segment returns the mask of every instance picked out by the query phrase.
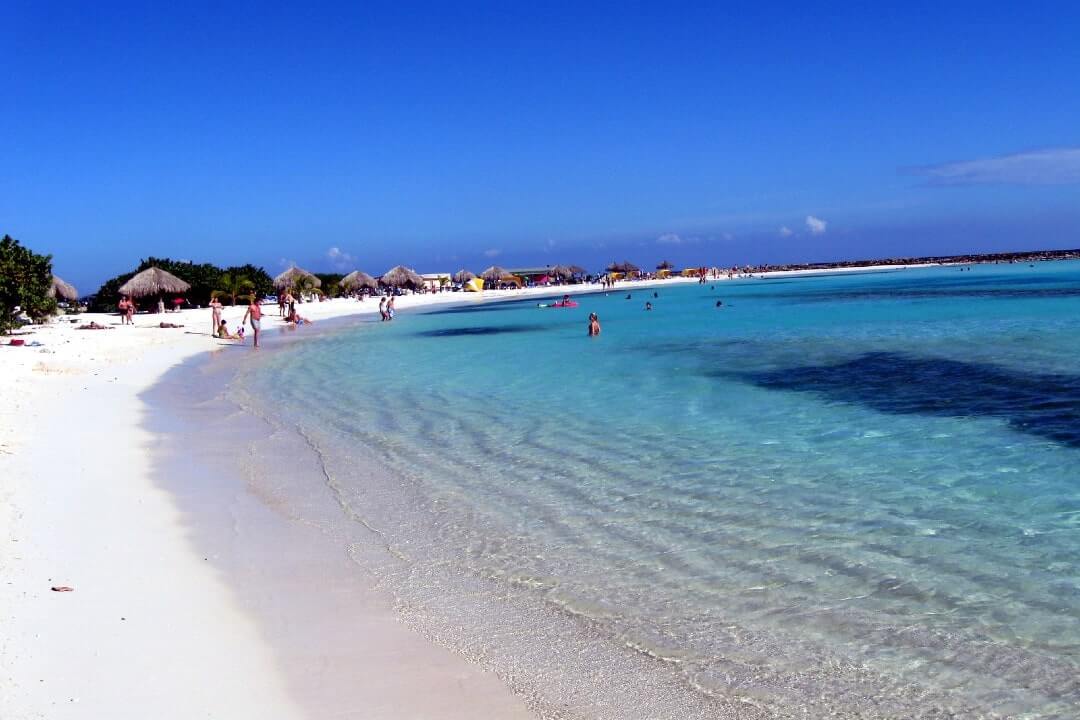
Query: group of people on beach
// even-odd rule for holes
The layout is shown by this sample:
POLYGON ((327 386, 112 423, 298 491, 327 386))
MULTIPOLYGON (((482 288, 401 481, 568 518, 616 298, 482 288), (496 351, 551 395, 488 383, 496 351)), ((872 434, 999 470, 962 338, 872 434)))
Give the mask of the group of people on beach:
POLYGON ((133 317, 136 311, 136 305, 130 296, 122 296, 117 306, 121 319, 121 325, 134 325, 133 317))
MULTIPOLYGON (((211 333, 214 338, 243 341, 245 337, 245 325, 250 324, 252 331, 253 345, 258 348, 263 312, 260 298, 254 294, 250 296, 248 306, 235 333, 229 331, 227 323, 222 317, 223 305, 217 297, 212 298, 210 302, 210 308, 212 312, 212 324, 211 333)), ((291 293, 286 292, 279 297, 279 313, 286 324, 296 327, 313 323, 311 319, 303 316, 298 313, 295 306, 295 299, 291 293)))
POLYGON ((289 317, 291 315, 295 312, 295 298, 290 291, 286 291, 283 293, 278 295, 279 316, 283 318, 289 317))
POLYGON ((394 296, 390 296, 389 298, 385 297, 380 299, 379 310, 381 321, 388 321, 393 320, 395 315, 394 296))

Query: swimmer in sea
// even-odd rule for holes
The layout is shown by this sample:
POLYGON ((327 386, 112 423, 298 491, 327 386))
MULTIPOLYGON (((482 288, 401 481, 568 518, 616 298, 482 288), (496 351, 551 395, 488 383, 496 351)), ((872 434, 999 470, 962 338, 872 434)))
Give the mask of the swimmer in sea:
POLYGON ((723 306, 722 300, 717 300, 715 306, 715 307, 719 308, 723 306))
POLYGON ((651 311, 652 309, 652 303, 647 301, 645 305, 645 310, 647 311, 651 311))

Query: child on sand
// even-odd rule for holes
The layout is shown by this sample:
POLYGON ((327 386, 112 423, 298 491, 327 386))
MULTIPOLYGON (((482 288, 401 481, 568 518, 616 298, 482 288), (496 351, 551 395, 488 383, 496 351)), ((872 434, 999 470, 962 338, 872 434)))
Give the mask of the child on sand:
POLYGON ((242 336, 231 334, 228 330, 226 321, 222 319, 219 323, 216 333, 216 337, 220 339, 238 340, 242 339, 242 336))

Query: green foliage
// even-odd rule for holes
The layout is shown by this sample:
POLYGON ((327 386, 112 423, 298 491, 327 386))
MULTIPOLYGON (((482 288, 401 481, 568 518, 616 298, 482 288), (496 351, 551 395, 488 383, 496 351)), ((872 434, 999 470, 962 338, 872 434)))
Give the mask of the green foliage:
POLYGON ((214 294, 221 294, 229 297, 232 305, 236 305, 237 296, 249 294, 254 290, 254 283, 245 275, 239 273, 229 272, 223 272, 220 277, 220 289, 214 291, 214 294))
POLYGON ((219 289, 222 270, 213 264, 207 263, 196 264, 191 262, 184 262, 163 258, 155 258, 151 257, 142 261, 137 269, 136 273, 152 267, 158 267, 189 283, 192 288, 183 296, 193 305, 207 306, 214 290, 219 289))
POLYGON ((340 282, 344 275, 339 273, 313 273, 322 282, 320 289, 326 296, 331 298, 338 297, 341 293, 340 282))
POLYGON ((290 290, 294 296, 305 295, 309 294, 315 291, 316 287, 314 282, 310 276, 301 276, 296 277, 293 282, 292 286, 290 290))
POLYGON ((251 264, 240 265, 226 268, 224 272, 234 276, 239 275, 248 278, 252 284, 252 290, 259 296, 264 297, 274 293, 273 283, 273 279, 262 267, 258 267, 251 264))
POLYGON ((48 296, 52 280, 51 255, 40 255, 31 251, 6 234, 0 241, 0 332, 7 333, 16 326, 14 307, 19 306, 35 321, 41 320, 56 311, 56 301, 48 296))
POLYGON ((120 298, 119 289, 122 285, 132 278, 136 273, 132 271, 115 277, 106 281, 90 299, 88 303, 88 309, 92 312, 116 312, 118 302, 120 298))
POLYGON ((224 269, 208 263, 197 264, 190 262, 175 261, 170 259, 149 257, 143 260, 134 271, 120 275, 105 282, 95 295, 89 309, 96 312, 114 312, 120 298, 119 288, 138 272, 156 266, 188 282, 192 288, 184 295, 190 304, 206 307, 213 294, 224 294, 235 302, 238 297, 254 291, 264 295, 272 293, 272 280, 263 268, 248 264, 224 269))

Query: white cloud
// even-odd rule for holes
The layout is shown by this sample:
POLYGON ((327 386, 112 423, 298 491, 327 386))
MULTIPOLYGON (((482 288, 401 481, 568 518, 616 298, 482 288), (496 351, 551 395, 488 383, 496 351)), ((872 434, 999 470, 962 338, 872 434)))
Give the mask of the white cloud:
POLYGON ((917 167, 907 169, 907 173, 926 176, 930 185, 939 186, 950 186, 992 184, 1037 185, 1080 184, 1080 147, 1064 147, 1024 152, 985 158, 917 167))
POLYGON ((677 245, 682 244, 683 240, 678 234, 669 232, 660 235, 655 241, 659 244, 677 245))
POLYGON ((354 257, 350 254, 335 246, 328 249, 325 256, 330 260, 331 264, 337 269, 343 269, 354 263, 354 257))
POLYGON ((826 233, 827 221, 823 220, 811 215, 807 215, 805 222, 808 230, 814 235, 820 235, 826 233))
POLYGON ((787 226, 783 226, 779 228, 778 233, 781 237, 788 237, 793 235, 793 231, 787 226))
POLYGON ((485 257, 492 258, 496 257, 501 254, 501 250, 496 248, 492 248, 484 251, 483 254, 485 257))

